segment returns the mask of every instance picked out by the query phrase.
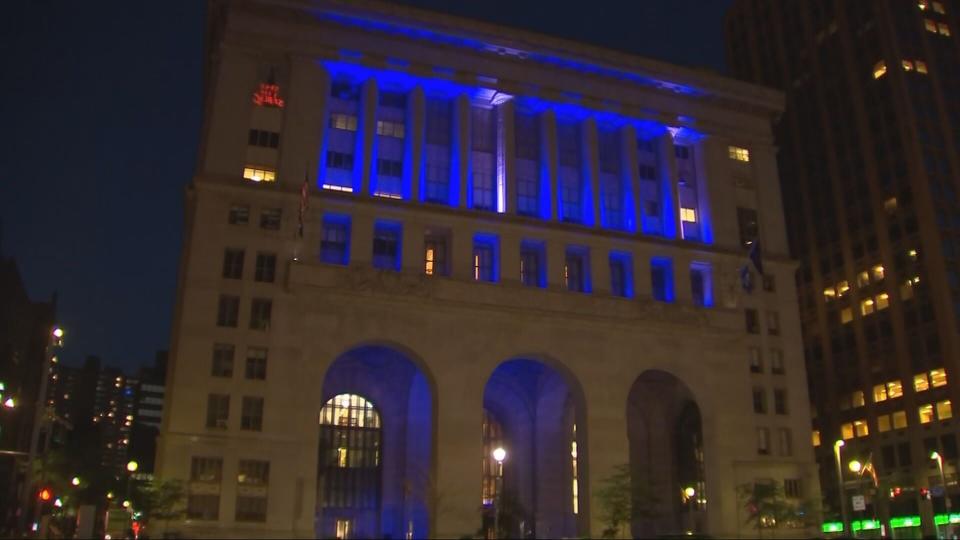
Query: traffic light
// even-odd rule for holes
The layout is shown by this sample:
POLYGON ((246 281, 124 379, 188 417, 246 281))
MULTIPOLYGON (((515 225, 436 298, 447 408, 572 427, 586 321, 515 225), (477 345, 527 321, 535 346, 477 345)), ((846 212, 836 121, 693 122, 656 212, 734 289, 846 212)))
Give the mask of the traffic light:
POLYGON ((924 487, 920 487, 919 492, 920 496, 925 499, 929 499, 930 497, 928 488, 924 487))
POLYGON ((53 497, 53 493, 51 489, 47 487, 43 487, 39 492, 38 497, 41 501, 46 502, 50 501, 53 497))
POLYGON ((890 498, 894 498, 902 494, 902 488, 898 486, 896 486, 890 489, 890 498))

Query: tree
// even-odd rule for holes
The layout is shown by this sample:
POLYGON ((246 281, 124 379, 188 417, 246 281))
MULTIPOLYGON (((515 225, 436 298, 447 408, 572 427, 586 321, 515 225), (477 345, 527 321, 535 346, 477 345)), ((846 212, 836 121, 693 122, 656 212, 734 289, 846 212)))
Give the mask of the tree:
POLYGON ((617 538, 624 532, 628 532, 634 520, 641 519, 653 519, 660 515, 659 507, 661 500, 656 494, 655 489, 647 482, 633 482, 632 472, 629 464, 617 465, 612 475, 603 480, 597 495, 601 508, 601 513, 607 526, 603 533, 603 538, 617 538))
POLYGON ((185 489, 181 480, 167 480, 153 479, 136 484, 132 494, 132 502, 134 509, 142 513, 142 521, 147 525, 154 519, 163 521, 165 533, 170 520, 179 519, 185 512, 185 489))
POLYGON ((752 524, 756 527, 758 537, 762 537, 763 529, 776 529, 788 523, 794 523, 802 522, 805 512, 797 505, 787 500, 782 484, 776 481, 764 481, 738 485, 737 492, 747 512, 745 523, 752 524))

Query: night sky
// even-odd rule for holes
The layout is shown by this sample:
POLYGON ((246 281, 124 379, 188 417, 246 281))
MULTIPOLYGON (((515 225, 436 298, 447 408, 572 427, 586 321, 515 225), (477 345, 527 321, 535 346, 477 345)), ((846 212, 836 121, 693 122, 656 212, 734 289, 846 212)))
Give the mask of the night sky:
MULTIPOLYGON (((63 359, 77 365, 89 354, 101 355, 105 363, 132 370, 151 361, 156 350, 168 348, 182 231, 184 189, 194 170, 200 125, 202 49, 206 1, 193 0, 79 2, 34 0, 6 4, 0 23, 0 53, 3 59, 1 117, 5 123, 0 151, 0 213, 3 256, 16 258, 32 297, 40 301, 58 292, 58 317, 68 333, 63 359)), ((730 0, 648 0, 628 2, 574 2, 403 0, 406 4, 528 29, 673 62, 723 71, 722 17, 730 0)))

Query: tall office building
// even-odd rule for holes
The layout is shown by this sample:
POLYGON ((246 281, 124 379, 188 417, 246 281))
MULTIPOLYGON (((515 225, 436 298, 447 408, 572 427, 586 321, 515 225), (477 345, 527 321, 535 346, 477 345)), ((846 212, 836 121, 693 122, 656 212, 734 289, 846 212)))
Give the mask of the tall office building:
MULTIPOLYGON (((792 501, 820 497, 811 447, 793 263, 788 257, 770 124, 783 105, 780 93, 700 71, 513 29, 369 1, 210 1, 204 124, 196 174, 187 191, 186 226, 157 473, 188 485, 187 536, 245 536, 457 538, 491 527, 499 500, 503 537, 598 537, 606 528, 598 492, 625 465, 635 485, 656 498, 631 525, 635 535, 700 531, 725 536, 754 533, 735 486, 779 481, 792 501), (746 254, 760 241, 764 276, 752 270, 746 254)), ((779 523, 793 535, 805 535, 802 522, 779 523)))
POLYGON ((934 532, 933 513, 945 513, 941 475, 933 451, 942 459, 944 478, 956 498, 957 466, 957 431, 951 405, 960 398, 960 333, 960 198, 960 61, 958 1, 795 1, 773 2, 737 0, 726 19, 729 65, 737 77, 784 90, 787 108, 776 129, 781 177, 792 253, 802 261, 797 280, 810 394, 813 404, 813 438, 829 508, 839 516, 836 440, 845 443, 839 450, 846 505, 853 515, 850 497, 861 490, 847 462, 868 460, 878 473, 879 488, 868 488, 868 509, 901 525, 922 523, 926 534, 934 532))

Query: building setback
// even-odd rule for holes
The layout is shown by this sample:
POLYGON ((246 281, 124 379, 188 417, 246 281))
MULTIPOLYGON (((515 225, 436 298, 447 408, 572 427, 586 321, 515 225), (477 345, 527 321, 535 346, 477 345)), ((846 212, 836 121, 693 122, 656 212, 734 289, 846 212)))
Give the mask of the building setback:
MULTIPOLYGON (((157 466, 158 475, 188 482, 188 512, 180 528, 188 536, 459 538, 492 525, 492 503, 501 499, 507 534, 547 538, 600 535, 605 530, 597 494, 604 481, 626 464, 634 482, 660 495, 659 517, 634 521, 635 535, 699 531, 721 536, 752 533, 735 486, 770 480, 782 482, 791 501, 820 497, 812 449, 806 442, 810 422, 792 261, 788 254, 771 128, 783 97, 775 91, 697 71, 554 38, 378 2, 210 1, 203 136, 196 174, 187 191, 186 228, 157 466), (747 252, 761 243, 763 277, 748 264, 747 252), (505 448, 502 476, 490 453, 505 448)), ((801 523, 786 523, 786 534, 807 535, 801 523)))
POLYGON ((853 459, 872 463, 881 486, 868 499, 868 512, 877 511, 880 517, 921 516, 924 535, 934 534, 933 513, 945 513, 941 476, 933 451, 943 458, 944 475, 957 509, 957 432, 951 404, 958 399, 960 299, 959 238, 960 216, 960 99, 959 2, 926 0, 861 2, 811 1, 762 2, 745 0, 734 2, 726 21, 729 63, 735 76, 786 91, 786 109, 776 131, 790 242, 794 255, 802 261, 797 281, 813 418, 813 439, 828 507, 839 517, 839 487, 834 443, 842 439, 841 456, 846 507, 859 488, 846 463, 853 459), (935 492, 932 503, 924 495, 929 488, 935 492))

